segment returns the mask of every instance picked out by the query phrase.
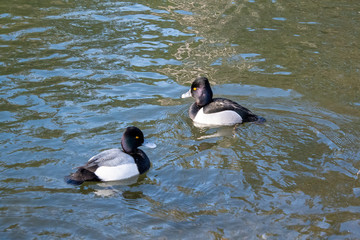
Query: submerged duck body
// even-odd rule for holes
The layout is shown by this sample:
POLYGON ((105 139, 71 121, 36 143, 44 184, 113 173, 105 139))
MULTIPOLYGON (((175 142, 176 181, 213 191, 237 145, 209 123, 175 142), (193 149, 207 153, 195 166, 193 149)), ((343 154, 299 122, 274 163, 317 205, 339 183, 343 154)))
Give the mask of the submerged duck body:
POLYGON ((78 170, 65 178, 67 183, 78 185, 83 183, 85 181, 113 181, 127 179, 145 172, 150 168, 150 161, 146 154, 140 149, 137 148, 140 146, 155 147, 155 144, 144 143, 144 137, 142 131, 135 127, 128 127, 123 134, 121 141, 122 150, 115 148, 103 151, 89 159, 85 165, 78 167, 78 170))
POLYGON ((193 82, 190 90, 182 95, 182 98, 191 97, 191 96, 195 98, 195 103, 192 104, 189 109, 189 116, 195 123, 203 125, 234 125, 239 123, 248 122, 256 122, 261 123, 266 121, 265 119, 252 113, 250 110, 231 100, 224 98, 213 98, 213 95, 210 84, 207 78, 203 77, 199 77, 193 82))

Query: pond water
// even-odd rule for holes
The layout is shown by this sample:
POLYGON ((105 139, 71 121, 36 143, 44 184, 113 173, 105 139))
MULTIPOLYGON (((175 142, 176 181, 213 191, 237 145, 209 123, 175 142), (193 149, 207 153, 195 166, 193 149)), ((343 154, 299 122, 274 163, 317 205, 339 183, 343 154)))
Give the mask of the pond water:
POLYGON ((333 239, 359 238, 360 234, 360 184, 357 173, 360 168, 360 30, 360 1, 335 1, 222 0, 218 1, 78 1, 52 0, 48 1, 18 0, 0 2, 0 139, 1 145, 0 174, 0 230, 2 239, 292 239, 326 238, 333 239), (120 138, 125 128, 131 125, 139 127, 148 139, 157 144, 155 149, 144 149, 153 164, 147 173, 129 181, 105 183, 86 183, 80 186, 67 185, 62 178, 99 151, 120 146, 120 138), (238 102, 267 119, 267 124, 259 125, 246 123, 236 127, 200 128, 194 126, 186 113, 193 100, 180 98, 197 76, 207 76, 211 82, 215 96, 226 97, 238 102))

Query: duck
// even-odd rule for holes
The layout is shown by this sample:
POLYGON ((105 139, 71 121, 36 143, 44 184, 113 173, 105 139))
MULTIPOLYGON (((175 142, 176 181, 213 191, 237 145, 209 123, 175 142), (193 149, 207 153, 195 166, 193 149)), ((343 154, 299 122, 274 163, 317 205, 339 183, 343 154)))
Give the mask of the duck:
POLYGON ((220 126, 229 126, 239 124, 245 122, 249 122, 262 123, 266 122, 266 119, 253 113, 248 109, 233 101, 225 98, 213 98, 213 93, 209 81, 206 77, 197 77, 192 83, 190 90, 185 93, 180 97, 185 98, 191 97, 195 98, 195 103, 192 104, 189 109, 189 116, 197 126, 209 126, 213 125, 220 126))
POLYGON ((138 148, 141 146, 152 148, 156 147, 156 144, 145 141, 143 133, 140 129, 134 126, 127 127, 121 138, 121 145, 122 149, 114 148, 103 151, 90 158, 86 164, 77 168, 77 171, 65 177, 65 181, 70 184, 79 185, 86 181, 115 181, 128 179, 144 173, 149 170, 151 163, 145 152, 138 148))

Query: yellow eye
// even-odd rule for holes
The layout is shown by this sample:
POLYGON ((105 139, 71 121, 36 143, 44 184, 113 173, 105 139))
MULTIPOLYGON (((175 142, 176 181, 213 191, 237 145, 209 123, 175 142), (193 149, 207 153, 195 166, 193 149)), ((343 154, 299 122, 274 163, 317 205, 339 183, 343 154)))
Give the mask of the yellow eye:
POLYGON ((139 139, 139 136, 134 137, 137 139, 139 139))
POLYGON ((195 87, 192 89, 195 91, 198 89, 195 87))

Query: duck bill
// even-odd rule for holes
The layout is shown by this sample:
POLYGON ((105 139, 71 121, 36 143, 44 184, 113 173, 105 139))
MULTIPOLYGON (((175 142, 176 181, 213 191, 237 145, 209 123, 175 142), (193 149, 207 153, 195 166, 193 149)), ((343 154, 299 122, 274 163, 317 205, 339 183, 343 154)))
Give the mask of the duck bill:
POLYGON ((145 140, 143 144, 141 145, 146 147, 149 148, 155 148, 156 146, 156 144, 151 142, 149 142, 145 140))
POLYGON ((192 96, 191 93, 191 89, 185 93, 181 95, 181 98, 187 98, 192 96))

